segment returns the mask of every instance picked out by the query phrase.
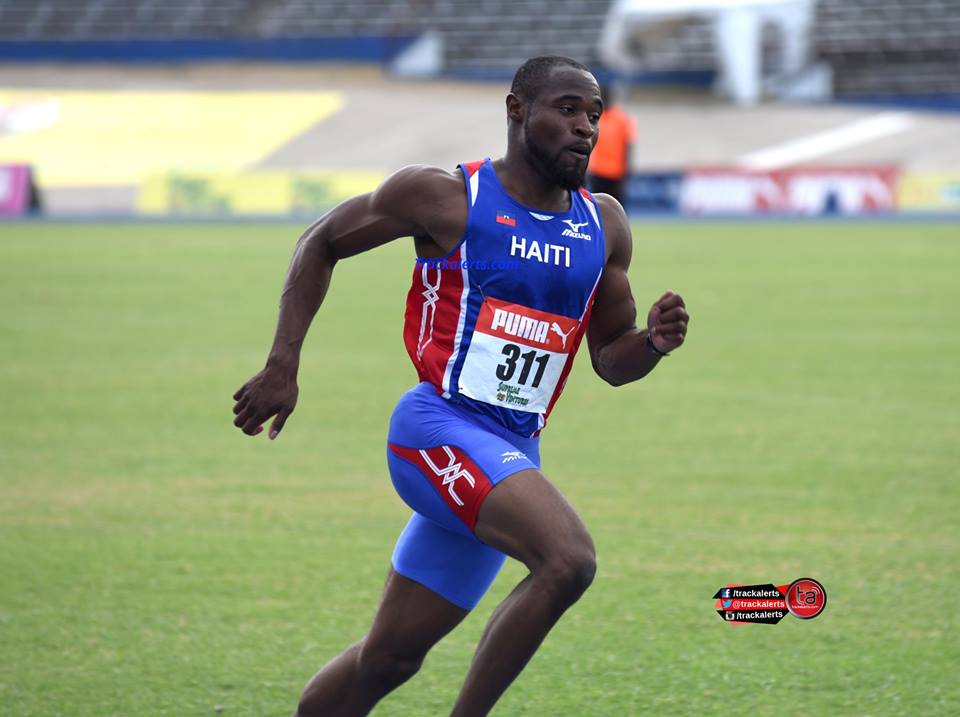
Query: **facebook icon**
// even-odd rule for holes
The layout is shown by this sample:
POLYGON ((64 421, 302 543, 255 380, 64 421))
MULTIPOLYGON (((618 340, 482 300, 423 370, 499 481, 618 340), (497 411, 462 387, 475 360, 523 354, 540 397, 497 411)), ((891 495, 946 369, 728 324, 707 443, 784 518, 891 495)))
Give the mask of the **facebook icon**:
POLYGON ((729 598, 731 590, 728 588, 724 588, 721 593, 721 597, 724 598, 729 598))

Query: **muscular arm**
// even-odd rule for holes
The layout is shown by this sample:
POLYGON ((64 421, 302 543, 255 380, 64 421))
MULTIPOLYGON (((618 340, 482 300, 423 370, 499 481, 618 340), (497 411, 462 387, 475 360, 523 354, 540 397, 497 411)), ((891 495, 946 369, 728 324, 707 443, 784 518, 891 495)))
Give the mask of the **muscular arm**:
POLYGON ((632 239, 627 218, 620 204, 610 197, 602 194, 596 197, 602 213, 609 253, 592 312, 587 337, 592 364, 597 374, 611 385, 617 386, 645 377, 657 364, 662 356, 650 347, 651 341, 661 353, 666 353, 683 343, 689 318, 681 296, 668 291, 652 307, 647 318, 647 328, 638 328, 636 324, 636 305, 629 285, 628 272, 632 254, 632 239))
POLYGON ((291 260, 282 292, 276 333, 265 367, 234 394, 236 419, 233 423, 249 435, 256 435, 269 417, 277 415, 269 434, 274 438, 294 408, 297 394, 296 380, 302 346, 309 327, 326 294, 334 266, 338 260, 358 254, 403 236, 429 236, 442 250, 455 245, 464 231, 467 211, 462 181, 455 175, 433 167, 416 166, 403 169, 388 178, 372 193, 357 196, 340 204, 311 225, 300 237, 291 260))

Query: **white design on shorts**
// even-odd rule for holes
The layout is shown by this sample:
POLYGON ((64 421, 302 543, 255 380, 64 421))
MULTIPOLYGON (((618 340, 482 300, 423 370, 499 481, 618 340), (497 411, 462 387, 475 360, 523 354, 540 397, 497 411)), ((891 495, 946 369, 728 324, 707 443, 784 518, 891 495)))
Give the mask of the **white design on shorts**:
POLYGON ((501 454, 503 458, 502 463, 510 462, 521 459, 527 459, 527 456, 523 452, 519 451, 508 451, 501 454))
POLYGON ((438 467, 431 459, 425 450, 418 450, 421 456, 435 474, 442 479, 442 485, 447 487, 448 492, 458 506, 463 506, 464 502, 459 497, 454 490, 456 480, 460 478, 465 478, 471 487, 475 487, 475 480, 468 470, 462 468, 462 464, 456 461, 456 457, 447 445, 442 446, 442 448, 448 457, 449 463, 445 468, 438 467))

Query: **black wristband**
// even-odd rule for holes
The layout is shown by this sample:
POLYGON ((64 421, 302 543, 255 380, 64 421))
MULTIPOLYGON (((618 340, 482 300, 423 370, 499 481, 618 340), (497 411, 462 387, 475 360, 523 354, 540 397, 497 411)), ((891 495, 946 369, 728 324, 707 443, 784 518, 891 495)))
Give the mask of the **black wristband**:
POLYGON ((646 336, 646 342, 649 348, 660 357, 665 357, 670 355, 669 352, 664 352, 659 350, 655 345, 652 340, 649 331, 646 336))

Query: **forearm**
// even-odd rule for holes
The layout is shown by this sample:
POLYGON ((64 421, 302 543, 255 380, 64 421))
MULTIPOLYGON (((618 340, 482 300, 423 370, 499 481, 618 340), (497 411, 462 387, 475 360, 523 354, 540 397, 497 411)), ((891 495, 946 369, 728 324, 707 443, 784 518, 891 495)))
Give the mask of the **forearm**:
POLYGON ((655 368, 662 356, 653 350, 647 338, 647 329, 633 328, 601 347, 593 356, 594 369, 598 375, 613 386, 619 386, 642 378, 655 368))
POLYGON ((326 294, 335 262, 327 236, 327 222, 322 219, 310 226, 299 239, 287 273, 281 296, 279 315, 275 337, 267 363, 296 373, 299 365, 300 352, 309 327, 326 294))

